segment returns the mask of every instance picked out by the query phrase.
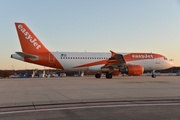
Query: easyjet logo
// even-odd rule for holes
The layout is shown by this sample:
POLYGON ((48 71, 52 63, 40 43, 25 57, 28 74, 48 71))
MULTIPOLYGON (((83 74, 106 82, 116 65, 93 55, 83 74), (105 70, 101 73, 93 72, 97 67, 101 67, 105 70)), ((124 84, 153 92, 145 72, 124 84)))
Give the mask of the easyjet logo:
POLYGON ((41 45, 39 45, 36 39, 37 38, 34 38, 27 32, 25 28, 23 28, 23 27, 20 23, 18 26, 18 30, 19 28, 24 35, 26 39, 30 41, 37 50, 39 50, 41 47, 41 45))
POLYGON ((153 55, 143 54, 140 54, 136 55, 132 55, 132 58, 141 59, 153 59, 154 58, 153 55))

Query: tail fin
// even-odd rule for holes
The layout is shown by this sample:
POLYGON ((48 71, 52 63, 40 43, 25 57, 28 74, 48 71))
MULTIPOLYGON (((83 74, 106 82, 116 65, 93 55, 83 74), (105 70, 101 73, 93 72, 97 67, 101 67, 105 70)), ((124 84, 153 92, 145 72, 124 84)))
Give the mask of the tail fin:
POLYGON ((27 24, 21 23, 15 23, 16 28, 20 42, 21 46, 23 52, 33 54, 31 53, 44 52, 48 52, 48 50, 41 42, 34 34, 26 25, 27 24))

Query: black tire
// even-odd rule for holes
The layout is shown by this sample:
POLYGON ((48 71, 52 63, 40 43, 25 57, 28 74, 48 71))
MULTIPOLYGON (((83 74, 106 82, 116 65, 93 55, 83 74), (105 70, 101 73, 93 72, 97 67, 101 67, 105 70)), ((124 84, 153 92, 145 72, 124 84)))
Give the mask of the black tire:
POLYGON ((154 74, 152 74, 152 78, 156 78, 156 75, 154 74))
POLYGON ((101 76, 101 74, 97 74, 99 73, 95 74, 95 76, 96 78, 100 78, 101 76))
POLYGON ((111 79, 112 78, 112 74, 108 73, 107 72, 106 77, 107 79, 111 79))

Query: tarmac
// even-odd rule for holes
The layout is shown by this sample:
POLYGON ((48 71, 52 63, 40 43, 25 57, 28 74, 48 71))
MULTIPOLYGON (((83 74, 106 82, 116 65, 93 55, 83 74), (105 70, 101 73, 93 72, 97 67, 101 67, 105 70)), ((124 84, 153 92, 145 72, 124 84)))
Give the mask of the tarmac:
POLYGON ((69 77, 47 78, 22 78, 4 79, 0 79, 0 119, 6 120, 11 119, 17 119, 19 120, 24 119, 28 120, 37 119, 71 119, 75 120, 84 119, 104 119, 118 119, 116 120, 123 119, 159 119, 180 119, 180 76, 157 76, 156 78, 152 78, 149 76, 134 76, 114 77, 111 79, 107 79, 103 77, 99 79, 94 78, 94 76, 86 76, 82 77, 69 77))

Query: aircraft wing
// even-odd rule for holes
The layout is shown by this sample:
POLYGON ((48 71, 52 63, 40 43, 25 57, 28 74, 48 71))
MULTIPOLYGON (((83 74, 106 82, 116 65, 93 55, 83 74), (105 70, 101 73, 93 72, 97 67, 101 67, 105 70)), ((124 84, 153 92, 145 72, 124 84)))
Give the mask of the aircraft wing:
POLYGON ((113 67, 114 68, 118 68, 122 66, 125 66, 126 64, 125 60, 122 54, 117 54, 114 52, 110 50, 111 54, 112 54, 108 61, 103 67, 106 68, 113 67))

